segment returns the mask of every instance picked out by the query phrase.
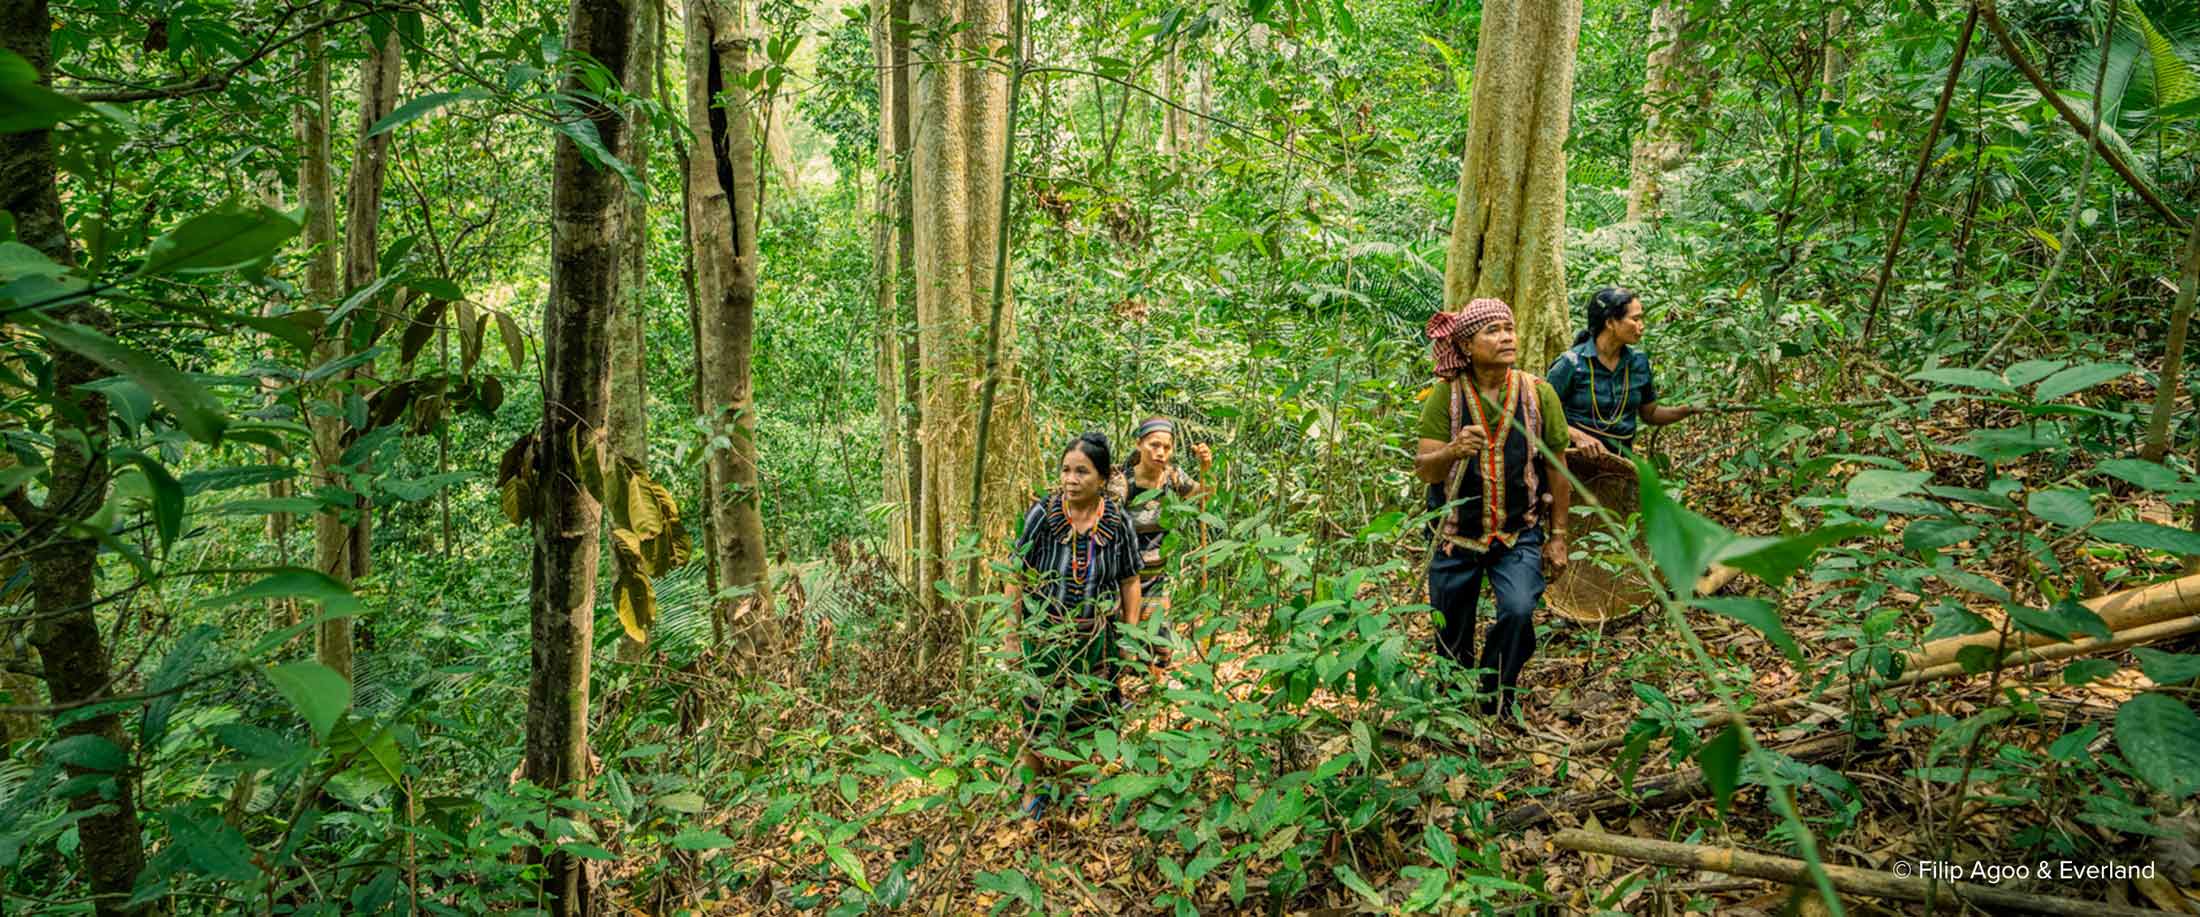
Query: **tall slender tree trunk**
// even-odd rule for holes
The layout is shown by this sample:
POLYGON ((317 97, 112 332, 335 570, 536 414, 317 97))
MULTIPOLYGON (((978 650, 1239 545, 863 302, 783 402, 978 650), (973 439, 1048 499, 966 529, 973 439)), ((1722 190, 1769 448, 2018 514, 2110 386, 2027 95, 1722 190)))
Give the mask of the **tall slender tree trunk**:
POLYGON ((1157 151, 1165 156, 1176 156, 1186 144, 1189 132, 1189 117, 1183 109, 1186 94, 1186 68, 1183 62, 1179 44, 1173 40, 1162 61, 1162 84, 1160 94, 1169 104, 1163 106, 1161 129, 1158 136, 1157 151))
POLYGON ((907 527, 910 475, 901 460, 899 425, 905 403, 900 390, 900 321, 898 317, 898 223, 899 149, 892 129, 898 100, 893 91, 895 73, 892 62, 895 27, 890 0, 870 0, 870 36, 875 60, 879 62, 877 77, 879 119, 875 149, 876 179, 872 244, 874 327, 874 370, 884 499, 905 508, 890 521, 885 548, 889 556, 899 558, 912 549, 907 527))
MULTIPOLYGON (((931 584, 946 580, 946 552, 968 536, 987 554, 1005 537, 1023 500, 1013 482, 1023 473, 1018 460, 1030 443, 1029 404, 1013 360, 1003 357, 998 375, 1001 383, 991 422, 988 494, 976 531, 964 531, 976 459, 972 437, 979 408, 977 390, 985 371, 982 344, 991 314, 1000 214, 1009 77, 1000 65, 971 62, 999 47, 1009 30, 1010 0, 915 0, 911 11, 917 34, 945 36, 946 45, 913 48, 916 59, 946 62, 917 69, 911 86, 912 230, 924 450, 922 523, 927 547, 921 580, 928 603, 938 601, 931 584)), ((999 340, 1015 341, 1013 301, 1002 308, 999 340)))
MULTIPOLYGON (((901 444, 905 502, 902 520, 908 549, 903 556, 902 572, 913 579, 921 576, 927 568, 921 558, 941 553, 935 530, 923 525, 925 481, 922 421, 924 411, 918 333, 914 216, 913 131, 912 0, 887 0, 893 19, 890 35, 890 77, 893 108, 889 126, 895 153, 895 286, 898 305, 894 322, 900 346, 900 436, 888 438, 901 444)), ((917 579, 919 593, 929 595, 931 579, 917 579)))
MULTIPOLYGON (((615 171, 591 162, 581 148, 561 132, 554 145, 550 262, 553 267, 543 329, 546 379, 542 425, 536 434, 531 617, 532 667, 528 699, 524 777, 567 798, 584 798, 588 787, 590 676, 602 504, 583 482, 602 479, 600 460, 605 450, 610 378, 611 311, 618 298, 624 184, 615 171)), ((627 75, 634 5, 622 0, 572 0, 566 47, 598 62, 612 74, 627 75)), ((544 897, 554 915, 591 913, 596 897, 583 860, 561 850, 542 857, 544 897)), ((617 109, 593 105, 576 113, 592 120, 606 148, 621 149, 627 127, 617 109)), ((585 91, 577 73, 567 79, 567 92, 585 91)))
MULTIPOLYGON (((640 460, 646 459, 647 425, 646 333, 650 293, 647 259, 650 233, 647 205, 641 197, 629 194, 622 199, 623 217, 627 238, 622 254, 621 298, 613 315, 611 351, 612 397, 608 416, 610 443, 618 453, 640 460)), ((654 84, 657 46, 661 37, 661 27, 654 2, 638 3, 626 82, 637 93, 647 93, 654 84)), ((638 120, 625 134, 627 143, 617 152, 643 186, 648 187, 649 132, 638 120)))
POLYGON ((1838 112, 1846 102, 1846 84, 1851 64, 1851 56, 1847 47, 1848 11, 1841 8, 1828 10, 1821 61, 1820 86, 1822 115, 1829 118, 1838 112))
MULTIPOLYGON (((356 290, 374 282, 377 271, 380 200, 387 169, 388 134, 369 138, 368 129, 394 109, 402 60, 398 32, 393 28, 378 46, 371 47, 361 67, 356 149, 348 182, 342 246, 342 286, 321 301, 329 304, 344 290, 356 290)), ((350 520, 331 510, 315 516, 315 562, 317 569, 346 584, 370 573, 371 502, 362 494, 355 499, 350 520)), ((325 485, 348 486, 341 458, 355 431, 344 418, 343 402, 348 387, 339 385, 328 399, 329 410, 312 421, 317 472, 325 485)), ((319 661, 350 679, 353 659, 353 620, 347 617, 323 621, 317 630, 316 649, 319 661)), ((316 354, 321 362, 349 354, 354 336, 346 329, 335 329, 316 354)), ((315 217, 309 200, 308 244, 334 258, 334 240, 318 243, 316 221, 333 219, 333 207, 315 217)), ((319 113, 312 120, 319 123, 318 152, 329 149, 325 73, 319 113)), ((321 172, 308 180, 327 182, 328 158, 316 151, 317 160, 301 167, 321 172)), ((309 288, 326 266, 309 263, 309 288)), ((379 321, 375 314, 355 313, 352 323, 379 321)), ((340 375, 345 383, 359 378, 355 369, 340 375)), ((310 196, 327 194, 327 186, 306 192, 310 196)))
POLYGON ((2200 217, 2195 217, 2181 257, 2182 265, 2179 287, 2170 316, 2165 354, 2157 386, 2157 393, 2141 455, 2147 460, 2161 462, 2170 448, 2170 424, 2184 387, 2182 362, 2196 293, 2200 293, 2200 217))
POLYGON ((1657 216, 1663 212, 1664 175, 1684 164, 1691 152, 1691 115, 1703 106, 1708 86, 1695 62, 1695 50, 1688 36, 1689 16, 1686 0, 1663 0, 1650 13, 1650 51, 1647 58, 1643 109, 1644 127, 1633 144, 1626 220, 1630 223, 1657 216))
MULTIPOLYGON (((30 636, 53 704, 74 704, 114 693, 111 658, 95 617, 98 544, 64 533, 68 524, 90 517, 106 502, 111 475, 104 453, 108 426, 106 400, 86 386, 111 374, 73 350, 49 349, 54 403, 47 503, 33 508, 19 495, 10 505, 24 529, 45 534, 29 554, 33 619, 30 636)), ((76 814, 83 874, 96 895, 95 912, 120 915, 146 862, 131 774, 69 765, 67 775, 94 784, 68 799, 76 814)), ((64 265, 76 263, 60 207, 55 154, 49 131, 0 134, 0 210, 14 215, 16 239, 64 265)), ((50 84, 53 24, 47 0, 0 0, 0 46, 24 58, 41 84, 50 84)), ((113 745, 117 761, 132 758, 119 714, 111 711, 69 720, 57 730, 59 741, 89 736, 113 745)), ((101 328, 112 325, 107 316, 88 300, 67 307, 58 318, 101 328)))
POLYGON ((713 558, 722 591, 749 589, 748 595, 716 600, 713 619, 733 647, 738 667, 753 673, 770 659, 780 640, 768 593, 758 481, 751 368, 757 277, 757 147, 750 95, 744 84, 753 39, 746 0, 689 0, 687 66, 690 143, 689 221, 696 267, 703 401, 715 435, 723 435, 731 445, 711 448, 706 462, 711 488, 705 497, 716 543, 713 558))
POLYGON ((1444 306, 1457 311, 1474 298, 1493 297, 1509 303, 1517 316, 1521 366, 1537 371, 1565 347, 1568 326, 1563 258, 1566 175, 1564 146, 1570 123, 1574 59, 1581 15, 1581 0, 1495 0, 1484 5, 1477 59, 1477 70, 1446 270, 1444 306))

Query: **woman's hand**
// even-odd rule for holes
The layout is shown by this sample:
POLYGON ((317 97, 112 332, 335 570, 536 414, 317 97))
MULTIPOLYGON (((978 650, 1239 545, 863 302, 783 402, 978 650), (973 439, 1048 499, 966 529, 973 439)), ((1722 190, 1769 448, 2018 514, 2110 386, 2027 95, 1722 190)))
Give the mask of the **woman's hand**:
POLYGON ((1487 444, 1487 433, 1480 427, 1471 425, 1462 428, 1456 433, 1447 447, 1455 460, 1469 458, 1481 453, 1487 444))
POLYGON ((1553 532, 1543 546, 1542 558, 1549 571, 1549 579, 1555 579, 1566 570, 1570 562, 1567 540, 1563 533, 1553 532))
POLYGON ((1206 443, 1196 443, 1190 448, 1193 454, 1197 459, 1203 473, 1210 469, 1213 463, 1213 454, 1211 448, 1206 443))
POLYGON ((1602 441, 1593 435, 1574 427, 1568 427, 1569 443, 1572 449, 1578 451, 1591 458, 1601 458, 1611 453, 1602 441))

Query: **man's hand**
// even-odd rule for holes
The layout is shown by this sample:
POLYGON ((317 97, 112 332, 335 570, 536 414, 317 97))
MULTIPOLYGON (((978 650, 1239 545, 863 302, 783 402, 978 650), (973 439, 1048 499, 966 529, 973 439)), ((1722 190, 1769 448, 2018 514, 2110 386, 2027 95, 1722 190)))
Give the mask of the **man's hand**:
POLYGON ((1480 426, 1466 426, 1457 431, 1447 447, 1455 460, 1469 458, 1480 454, 1487 444, 1487 434, 1480 426))

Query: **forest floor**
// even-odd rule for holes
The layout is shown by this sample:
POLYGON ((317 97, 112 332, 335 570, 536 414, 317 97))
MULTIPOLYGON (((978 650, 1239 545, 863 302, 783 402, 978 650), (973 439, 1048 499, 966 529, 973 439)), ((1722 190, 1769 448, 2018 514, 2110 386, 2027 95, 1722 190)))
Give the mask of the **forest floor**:
MULTIPOLYGON (((1643 708, 1633 684, 1649 684, 1684 710, 1715 701, 1695 665, 1676 651, 1670 624, 1653 607, 1590 628, 1541 612, 1542 645, 1524 675, 1526 727, 1462 736, 1384 734, 1380 758, 1392 766, 1427 755, 1472 755, 1500 777, 1477 786, 1455 777, 1449 803, 1433 802, 1357 837, 1349 853, 1330 844, 1330 857, 1351 857, 1372 887, 1397 903, 1416 883, 1398 868, 1427 860, 1419 847, 1423 826, 1459 824, 1462 805, 1488 801, 1488 817, 1522 826, 1493 834, 1507 876, 1539 875, 1557 913, 1811 914, 1817 905, 1786 884, 1559 850, 1550 836, 1564 827, 1781 853, 1785 827, 1762 789, 1743 782, 1724 817, 1699 784, 1661 795, 1642 793, 1692 764, 1660 738, 1638 762, 1632 790, 1625 789, 1618 743, 1643 708), (1550 804, 1547 818, 1526 818, 1537 801, 1550 804)), ((1993 783, 1994 761, 1967 760, 1942 727, 1994 706, 1994 697, 2032 699, 2036 710, 1997 722, 1990 755, 2009 756, 2004 765, 2044 759, 2049 746, 2072 735, 2094 752, 2110 745, 2108 728, 2120 702, 2151 685, 2134 665, 2075 687, 2057 677, 2064 662, 2002 672, 1998 685, 1981 675, 1898 689, 1900 696, 1846 697, 1837 689, 1795 708, 1797 716, 1753 720, 1761 744, 1802 757, 1795 799, 1827 862, 1882 871, 1916 860, 2026 864, 2046 859, 2050 837, 2102 858, 2159 864, 2158 880, 2006 881, 1999 888, 2200 915, 2200 821, 2192 807, 2154 819, 2164 838, 2149 841, 2078 818, 2079 801, 1993 783), (1952 829, 1954 774, 1972 770, 1962 826, 1952 829)), ((921 840, 931 861, 911 875, 910 910, 934 914, 994 913, 1004 897, 971 881, 982 872, 1017 869, 1035 853, 1063 867, 1049 872, 1048 907, 1093 914, 1152 913, 1171 886, 1153 865, 1160 842, 1111 801, 1069 801, 1036 821, 1015 817, 1013 795, 1005 795, 995 816, 975 819, 934 808, 885 817, 865 828, 870 876, 885 873, 892 853, 921 840)), ((1801 675, 1762 633, 1729 619, 1691 610, 1688 622, 1711 654, 1736 671, 1756 672, 1746 694, 1761 703, 1805 693, 1801 675)), ((1799 577, 1777 592, 1745 576, 1727 589, 1772 600, 1818 673, 1835 671, 1855 643, 1854 629, 1836 634, 1813 603, 1821 587, 1799 577)), ((1741 533, 1777 532, 1789 496, 1706 474, 1693 475, 1686 504, 1741 533)), ((1286 912, 1330 916, 1372 912, 1358 894, 1334 882, 1316 881, 1286 912)), ((1662 444, 1698 469, 1713 467, 1732 432, 1706 423, 1662 444)), ((1216 688, 1242 698, 1258 688, 1245 653, 1230 652, 1243 630, 1224 635, 1216 688)), ((1271 912, 1260 894, 1233 905, 1219 872, 1198 883, 1195 899, 1202 913, 1271 912)), ((1168 705, 1135 703, 1156 688, 1146 674, 1134 672, 1120 681, 1147 721, 1124 724, 1126 733, 1169 726, 1168 705)), ((716 913, 788 913, 787 891, 767 881, 716 913)), ((1418 570, 1409 568, 1375 587, 1396 607, 1423 602, 1418 570)), ((1850 914, 1925 913, 1924 906, 1860 897, 1843 901, 1850 914)), ((1362 701, 1318 691, 1308 702, 1350 720, 1362 701)), ((788 876, 776 852, 747 855, 758 874, 788 876)), ((1958 595, 1989 620, 2001 620, 1998 605, 1958 595)), ((1424 616, 1410 639, 1424 653, 1432 638, 1424 616)), ((2142 515, 2169 520, 2169 507, 2142 508, 2142 515)), ((2159 648, 2193 650, 2191 636, 2159 648)), ((1952 427, 1978 418, 1934 417, 1952 427)), ((2004 583, 2023 583, 2013 564, 2004 583)))

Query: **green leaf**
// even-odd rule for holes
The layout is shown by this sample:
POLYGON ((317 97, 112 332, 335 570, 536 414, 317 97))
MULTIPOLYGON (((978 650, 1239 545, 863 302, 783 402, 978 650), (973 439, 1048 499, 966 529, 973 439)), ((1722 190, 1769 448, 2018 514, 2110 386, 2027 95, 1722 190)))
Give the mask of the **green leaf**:
POLYGON ((2040 382, 2034 393, 2035 402, 2044 404, 2121 377, 2133 371, 2131 366, 2119 363, 2090 363, 2071 367, 2060 371, 2040 382))
POLYGON ((333 618, 363 614, 364 607, 352 592, 340 582, 318 571, 305 568, 273 568, 269 575, 246 587, 205 601, 202 608, 217 608, 244 602, 288 597, 303 598, 323 604, 333 618))
POLYGON ((613 154, 603 144, 595 123, 584 116, 580 109, 562 101, 557 107, 559 116, 555 124, 556 130, 573 142, 594 166, 610 168, 625 181, 630 191, 646 199, 645 190, 630 166, 613 154))
POLYGON ((302 223, 295 217, 261 205, 246 210, 214 211, 191 217, 152 243, 138 274, 148 276, 175 273, 187 274, 225 271, 244 267, 267 258, 297 234, 302 223))
POLYGON ((1429 852, 1432 860, 1449 871, 1457 865, 1457 846, 1455 840, 1448 833, 1432 821, 1424 827, 1424 846, 1429 852))
POLYGON ((2026 508, 2034 516, 2056 524, 2075 529, 2084 527, 2094 519, 2094 512, 2088 492, 2072 489, 2032 491, 2027 497, 2026 508))
POLYGON ((1156 775, 1133 773, 1123 773, 1107 779, 1094 786, 1091 793, 1096 796, 1116 795, 1127 801, 1134 801, 1149 795, 1158 790, 1163 784, 1162 778, 1156 775))
POLYGON ((706 808, 708 802, 699 794, 688 791, 667 794, 654 799, 655 804, 670 811, 685 814, 698 814, 706 808))
POLYGON ((2200 678, 2200 655, 2172 653, 2145 647, 2133 649, 2145 676, 2160 686, 2174 685, 2200 678))
POLYGON ((1845 489, 1850 507, 1860 510, 1868 509, 1878 502, 1904 496, 1921 488, 1932 476, 1931 471, 1894 471, 1883 469, 1866 469, 1852 478, 1845 489))
POLYGON ((1386 900, 1363 878, 1349 864, 1339 863, 1332 866, 1333 874, 1345 885, 1358 894, 1373 907, 1379 911, 1387 910, 1386 900))
POLYGON ((432 93, 409 100, 375 123, 366 136, 374 137, 395 129, 445 106, 459 102, 485 99, 491 96, 488 91, 477 87, 451 92, 432 93))
POLYGON ((144 746, 156 748, 167 732, 170 719, 182 696, 178 689, 192 674, 206 649, 221 632, 216 628, 202 624, 188 629, 167 654, 147 685, 147 691, 156 695, 148 705, 139 725, 139 742, 144 746))
POLYGON ((7 283, 26 277, 57 277, 66 273, 69 269, 54 261, 38 250, 19 242, 0 242, 0 283, 7 283))
POLYGON ((2095 536, 2108 541, 2185 556, 2200 555, 2200 533, 2147 522, 2109 522, 2095 527, 2092 531, 2095 536))
POLYGON ((291 701, 319 738, 326 740, 337 721, 352 702, 352 687, 345 677, 318 661, 302 660, 273 667, 267 670, 268 678, 284 696, 291 701))
POLYGON ((1721 813, 1726 811, 1738 784, 1742 746, 1741 735, 1737 726, 1729 725, 1698 751, 1697 758, 1706 782, 1713 791, 1716 805, 1721 813))
POLYGON ((1819 550, 1840 542, 1877 533, 1879 529, 1864 525, 1840 525, 1826 527, 1784 538, 1735 538, 1713 557, 1714 562, 1737 568, 1756 576, 1771 585, 1778 586, 1809 562, 1819 550))
POLYGON ((1747 597, 1708 597, 1695 599, 1691 605, 1743 623, 1761 632, 1792 660, 1800 664, 1801 656, 1798 645, 1786 631, 1778 610, 1770 603, 1762 599, 1747 597))
POLYGON ((119 773, 128 766, 129 758, 115 742, 96 734, 82 734, 55 741, 43 750, 46 761, 63 766, 104 773, 119 773))
POLYGON ((1995 667, 1999 660, 1995 647, 1986 645, 1970 645, 1959 648, 1957 655, 1957 660, 1965 674, 1976 674, 1990 670, 1995 667))
POLYGON ((2175 487, 2180 479, 2176 472, 2158 463, 2135 459, 2115 459, 2102 462, 2096 467, 2099 471, 2150 491, 2163 491, 2175 487))
POLYGON ((194 869, 211 878, 233 882, 247 882, 259 878, 260 872, 253 862, 250 846, 239 832, 214 813, 195 814, 172 810, 163 816, 174 842, 194 869))
POLYGON ((676 849, 694 851, 718 849, 735 846, 736 842, 722 833, 713 830, 689 828, 681 831, 668 842, 676 849))
POLYGON ((2058 360, 2031 360, 2012 365, 2002 375, 2011 385, 2020 387, 2029 385, 2067 366, 2067 362, 2058 360))
POLYGON ((1734 538, 1732 534, 1721 526, 1682 507, 1668 495, 1648 461, 1638 457, 1636 461, 1644 533, 1653 557, 1675 594, 1684 598, 1692 594, 1696 578, 1702 573, 1714 555, 1734 538))
POLYGON ((1913 551, 1933 551, 1974 539, 1979 536, 1981 530, 1975 525, 1939 519, 1920 519, 1907 524, 1903 530, 1902 540, 1904 547, 1913 551))
POLYGON ((12 52, 0 50, 0 134, 22 133, 49 129, 62 122, 92 111, 88 106, 55 92, 39 83, 36 72, 24 58, 12 52))
POLYGON ((2200 789, 2200 717, 2186 704, 2166 694, 2150 692, 2133 698, 2121 705, 2116 718, 2115 738, 2120 753, 2142 777, 2178 801, 2200 789))
POLYGON ((330 737, 329 752, 340 760, 348 759, 351 763, 347 771, 378 786, 394 786, 403 778, 400 754, 392 731, 389 727, 376 728, 372 722, 354 717, 345 717, 337 724, 330 737))
POLYGON ((168 550, 180 534, 185 510, 185 492, 183 487, 157 460, 136 450, 122 450, 123 455, 142 472, 151 490, 151 501, 156 531, 163 550, 168 550))
POLYGON ((2073 661, 2063 672, 2063 680, 2066 685, 2082 686, 2109 676, 2120 669, 2120 664, 2113 660, 2092 658, 2073 661))
POLYGON ((2083 635, 2105 640, 2110 639, 2113 635, 2107 625, 2092 610, 2075 600, 2066 598, 2059 601, 2049 610, 2044 612, 2014 604, 2005 604, 2004 609, 2020 629, 2061 642, 2071 642, 2076 636, 2083 635))
POLYGON ((828 845, 825 850, 828 858, 862 890, 867 894, 871 893, 872 887, 866 876, 862 862, 845 847, 838 845, 828 845))
POLYGON ((86 325, 58 321, 34 312, 23 312, 14 316, 55 345, 84 356, 106 368, 129 378, 175 414, 179 426, 194 439, 217 446, 228 421, 211 394, 168 363, 122 344, 86 325))
POLYGON ((1975 388, 1998 393, 2011 393, 2015 388, 1998 374, 1982 370, 1954 367, 1944 367, 1924 371, 1911 375, 1909 379, 1975 388))

